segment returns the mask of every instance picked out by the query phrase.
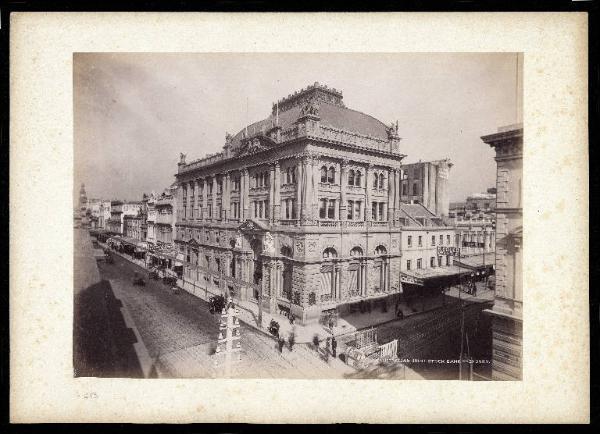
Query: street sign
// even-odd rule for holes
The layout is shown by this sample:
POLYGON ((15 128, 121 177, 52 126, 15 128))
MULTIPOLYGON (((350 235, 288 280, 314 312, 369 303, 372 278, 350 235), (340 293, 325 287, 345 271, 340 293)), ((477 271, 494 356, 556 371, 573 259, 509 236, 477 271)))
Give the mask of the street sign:
POLYGON ((460 256, 460 248, 456 247, 442 246, 438 246, 437 250, 439 255, 456 256, 460 256))

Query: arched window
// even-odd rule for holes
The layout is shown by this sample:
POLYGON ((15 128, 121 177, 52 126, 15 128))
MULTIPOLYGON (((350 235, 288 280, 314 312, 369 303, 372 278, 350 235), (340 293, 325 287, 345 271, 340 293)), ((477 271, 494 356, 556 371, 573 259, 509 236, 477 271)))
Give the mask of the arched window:
POLYGON ((358 187, 362 186, 361 185, 361 172, 357 170, 355 176, 354 185, 358 187))
POLYGON ((353 186, 354 184, 355 177, 355 173, 354 170, 350 170, 348 176, 348 185, 353 186))
POLYGON ((385 247, 381 245, 379 245, 375 250, 375 254, 379 256, 387 254, 387 251, 385 247))
POLYGON ((375 188, 376 189, 378 185, 378 175, 376 172, 373 177, 373 188, 375 188))
POLYGON ((280 253, 281 255, 287 257, 293 257, 291 248, 287 246, 283 246, 282 248, 281 246, 280 253))
POLYGON ((327 168, 324 166, 322 166, 321 171, 321 183, 326 183, 327 181, 327 168))
POLYGON ((335 170, 333 166, 331 166, 328 171, 327 182, 331 184, 335 183, 335 170))
POLYGON ((379 189, 383 189, 384 187, 384 176, 382 172, 380 175, 379 173, 379 189))
POLYGON ((291 170, 291 174, 292 184, 296 184, 296 167, 292 167, 291 170))
POLYGON ((416 183, 413 184, 412 195, 418 195, 418 184, 416 183))
POLYGON ((337 251, 333 248, 329 247, 331 248, 328 248, 323 251, 323 259, 330 259, 337 258, 337 251))
POLYGON ((350 255, 352 257, 359 257, 363 256, 363 250, 358 246, 357 246, 352 249, 351 248, 350 255))

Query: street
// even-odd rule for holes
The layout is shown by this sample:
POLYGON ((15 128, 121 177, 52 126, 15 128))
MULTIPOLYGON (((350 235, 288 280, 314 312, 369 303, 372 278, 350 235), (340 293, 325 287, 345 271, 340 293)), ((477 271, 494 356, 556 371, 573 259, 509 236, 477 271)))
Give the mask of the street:
MULTIPOLYGON (((210 314, 206 302, 182 290, 177 294, 173 294, 168 286, 159 281, 149 279, 147 271, 114 253, 114 263, 99 262, 99 269, 102 278, 109 281, 116 295, 123 303, 129 312, 137 328, 150 356, 155 362, 158 375, 162 377, 185 378, 210 378, 219 376, 220 371, 213 366, 214 354, 218 332, 218 316, 210 314), (146 286, 133 285, 134 271, 146 279, 146 286)), ((318 358, 306 345, 297 344, 291 353, 286 347, 280 354, 273 338, 242 323, 241 330, 242 360, 233 366, 233 376, 240 378, 340 378, 344 375, 318 358)))

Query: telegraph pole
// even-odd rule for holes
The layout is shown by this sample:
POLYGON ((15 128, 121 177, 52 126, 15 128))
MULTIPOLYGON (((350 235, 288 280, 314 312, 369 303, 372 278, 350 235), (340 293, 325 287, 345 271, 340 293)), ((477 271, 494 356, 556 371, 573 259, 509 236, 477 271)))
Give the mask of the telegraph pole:
POLYGON ((226 378, 231 378, 232 359, 235 352, 238 356, 236 360, 241 361, 240 325, 238 318, 239 310, 234 305, 231 297, 229 297, 226 305, 222 311, 219 328, 219 333, 214 362, 216 368, 219 366, 219 358, 224 354, 224 372, 226 378))

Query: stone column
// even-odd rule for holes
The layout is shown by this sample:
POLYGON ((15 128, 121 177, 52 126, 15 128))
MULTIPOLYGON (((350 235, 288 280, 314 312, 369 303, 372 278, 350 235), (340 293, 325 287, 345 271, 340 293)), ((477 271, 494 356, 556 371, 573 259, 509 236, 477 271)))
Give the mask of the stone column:
POLYGON ((301 217, 302 221, 306 222, 311 220, 312 196, 312 162, 310 157, 303 157, 302 162, 302 179, 301 186, 302 194, 301 217))
POLYGON ((281 182, 280 165, 278 161, 274 163, 274 174, 272 182, 274 183, 274 187, 273 202, 271 203, 272 211, 272 219, 276 224, 280 219, 281 209, 280 186, 281 182))
POLYGON ((301 219, 302 201, 302 197, 303 169, 302 160, 298 160, 297 164, 296 191, 297 198, 296 201, 297 206, 296 207, 297 214, 296 217, 299 221, 301 219))
POLYGON ((273 163, 269 168, 269 203, 268 208, 269 220, 272 224, 274 221, 274 215, 275 183, 275 179, 276 175, 275 170, 275 166, 273 163))
POLYGON ((398 220, 400 216, 401 202, 401 198, 402 176, 402 170, 396 169, 394 170, 395 182, 395 192, 394 199, 395 209, 394 220, 398 220))
POLYGON ((217 209, 216 202, 218 191, 218 186, 217 177, 215 174, 212 178, 213 185, 212 200, 212 205, 211 203, 212 211, 212 219, 214 220, 218 218, 217 213, 217 209))
POLYGON ((339 208, 340 220, 344 221, 347 220, 348 212, 347 205, 346 192, 347 186, 348 164, 348 159, 344 159, 341 164, 340 185, 340 201, 339 208))
POLYGON ((342 274, 339 265, 336 265, 335 268, 336 280, 336 284, 333 297, 334 300, 338 300, 342 297, 341 296, 342 274))
POLYGON ((373 165, 369 164, 366 169, 365 182, 366 180, 365 189, 365 221, 372 221, 373 218, 372 213, 371 199, 372 179, 373 165))
POLYGON ((207 205, 208 207, 207 198, 207 182, 206 178, 204 178, 199 182, 201 182, 203 187, 202 190, 202 215, 200 216, 203 221, 207 218, 207 205))
POLYGON ((318 200, 318 196, 320 177, 320 172, 319 168, 320 162, 318 158, 313 157, 311 167, 311 174, 312 182, 311 193, 309 197, 309 200, 311 204, 311 219, 315 220, 318 215, 318 209, 319 205, 318 200))
POLYGON ((183 185, 179 184, 177 191, 177 208, 178 212, 177 213, 177 221, 181 221, 182 219, 183 199, 183 185))
POLYGON ((387 186, 388 184, 388 214, 387 212, 388 217, 388 221, 391 222, 394 220, 395 204, 395 172, 390 168, 387 173, 388 181, 387 186))
POLYGON ((243 168, 242 171, 241 183, 240 202, 241 220, 246 220, 250 218, 249 209, 249 177, 248 168, 243 168))
POLYGON ((192 214, 191 206, 191 202, 193 191, 194 182, 192 181, 191 181, 187 183, 187 207, 186 220, 190 222, 190 217, 192 214))
POLYGON ((199 190, 200 180, 198 179, 193 180, 194 186, 194 217, 195 221, 200 219, 199 208, 199 200, 200 202, 199 190))
POLYGON ((230 172, 226 172, 224 177, 223 186, 222 208, 223 210, 223 220, 226 221, 230 218, 230 197, 231 185, 230 172))

